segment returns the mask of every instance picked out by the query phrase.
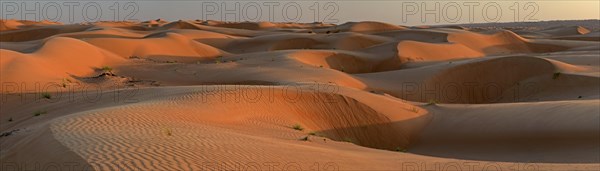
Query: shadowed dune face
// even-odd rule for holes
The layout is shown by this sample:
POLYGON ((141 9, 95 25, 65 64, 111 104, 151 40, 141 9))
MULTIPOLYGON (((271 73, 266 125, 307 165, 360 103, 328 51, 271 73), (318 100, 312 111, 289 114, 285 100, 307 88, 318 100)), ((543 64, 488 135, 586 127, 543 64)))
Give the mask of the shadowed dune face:
POLYGON ((308 65, 315 65, 322 66, 326 68, 334 69, 339 71, 352 74, 355 73, 365 73, 376 72, 378 68, 375 67, 380 63, 371 59, 359 56, 362 54, 344 53, 333 52, 323 51, 301 51, 289 55, 294 59, 308 65))
MULTIPOLYGON (((558 71, 556 67, 548 61, 540 58, 517 56, 519 57, 506 57, 488 60, 461 65, 441 72, 425 82, 424 89, 431 88, 440 90, 443 88, 436 88, 445 85, 444 91, 437 92, 438 97, 429 97, 433 99, 438 99, 442 103, 490 103, 496 101, 504 96, 509 96, 519 92, 506 92, 510 87, 519 86, 519 82, 535 77, 542 77, 551 78, 552 74, 558 71)), ((428 101, 423 98, 418 101, 428 101)), ((512 97, 505 97, 504 98, 509 99, 512 97)), ((518 98, 519 96, 513 98, 518 98)))
POLYGON ((302 170, 333 168, 340 170, 402 170, 399 165, 406 161, 414 162, 425 168, 436 168, 440 163, 471 162, 493 163, 503 170, 508 170, 516 164, 533 162, 538 170, 590 170, 597 167, 600 136, 600 54, 599 27, 585 28, 566 24, 560 27, 501 27, 494 24, 471 26, 430 26, 408 27, 374 21, 350 22, 342 24, 311 23, 233 22, 192 20, 167 21, 158 19, 144 22, 101 22, 65 25, 58 23, 9 20, 0 20, 0 79, 2 83, 0 117, 0 162, 33 163, 79 162, 82 170, 209 170, 205 164, 215 162, 225 170, 285 170, 288 163, 302 170), (279 162, 271 169, 262 166, 279 162))
POLYGON ((597 152, 599 148, 600 138, 597 134, 600 121, 598 101, 594 100, 584 100, 579 102, 567 101, 523 103, 503 104, 493 106, 489 105, 475 105, 465 108, 454 106, 446 106, 433 109, 433 120, 430 126, 423 131, 420 143, 414 146, 414 152, 427 155, 440 156, 463 159, 474 159, 492 161, 519 162, 523 161, 534 162, 559 163, 600 163, 600 157, 597 152))

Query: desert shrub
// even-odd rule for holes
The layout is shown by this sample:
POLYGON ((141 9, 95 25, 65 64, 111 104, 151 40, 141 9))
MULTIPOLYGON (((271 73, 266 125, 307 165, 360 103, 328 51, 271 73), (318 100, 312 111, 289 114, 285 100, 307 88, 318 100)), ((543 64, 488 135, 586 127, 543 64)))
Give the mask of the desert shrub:
POLYGON ((34 116, 39 116, 43 114, 46 114, 47 112, 48 111, 41 110, 39 111, 34 112, 34 116))
POLYGON ((344 142, 353 143, 354 145, 354 141, 350 138, 346 137, 341 140, 344 142))
POLYGON ((52 97, 50 93, 46 92, 45 92, 41 94, 42 97, 46 99, 51 99, 52 97))
POLYGON ((554 79, 558 79, 558 77, 562 74, 560 72, 556 72, 554 73, 552 78, 554 79))
POLYGON ((171 129, 169 128, 165 128, 164 131, 167 136, 172 136, 173 134, 171 129))
POLYGON ((215 64, 218 64, 224 62, 222 60, 222 56, 219 56, 215 58, 215 64))
POLYGON ((402 152, 407 152, 407 149, 406 148, 398 147, 393 151, 402 152))
POLYGON ((64 88, 68 87, 66 86, 68 85, 73 82, 68 78, 63 78, 62 81, 61 86, 64 88))
POLYGON ((430 99, 427 104, 428 105, 436 105, 437 103, 438 102, 434 99, 430 99))
POLYGON ((295 130, 301 131, 305 129, 301 126, 302 125, 297 124, 293 125, 292 129, 293 128, 295 130))
POLYGON ((107 72, 112 72, 113 68, 109 66, 103 66, 101 69, 102 71, 107 72))
POLYGON ((417 108, 414 106, 412 106, 411 111, 415 113, 418 113, 419 112, 418 108, 417 108))

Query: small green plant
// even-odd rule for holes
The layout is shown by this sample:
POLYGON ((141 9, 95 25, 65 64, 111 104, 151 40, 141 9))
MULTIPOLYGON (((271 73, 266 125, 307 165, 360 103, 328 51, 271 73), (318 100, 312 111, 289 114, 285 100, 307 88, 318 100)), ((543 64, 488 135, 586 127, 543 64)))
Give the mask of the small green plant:
POLYGON ((8 120, 8 122, 12 122, 13 120, 13 118, 11 116, 8 120))
POLYGON ((412 105, 411 110, 412 112, 417 113, 419 112, 419 109, 417 107, 413 106, 412 105))
POLYGON ((34 112, 34 116, 39 116, 43 114, 46 114, 47 112, 48 111, 41 110, 39 111, 34 112))
POLYGON ((318 134, 314 131, 312 131, 307 134, 309 135, 316 136, 318 134))
POLYGON ((167 136, 172 136, 172 130, 169 128, 165 128, 164 131, 167 136))
POLYGON ((295 130, 301 131, 305 129, 301 126, 302 125, 297 124, 293 125, 292 129, 293 128, 295 130))
POLYGON ((341 140, 344 142, 353 143, 354 145, 354 141, 350 138, 346 137, 341 140))
POLYGON ((430 99, 427 104, 428 105, 436 105, 437 103, 438 102, 434 99, 430 99))
POLYGON ((113 68, 109 66, 103 66, 101 69, 102 71, 107 72, 112 72, 113 68))
POLYGON ((307 136, 304 137, 299 140, 304 141, 308 141, 309 139, 309 137, 307 136))
POLYGON ((51 99, 52 97, 50 93, 46 92, 45 92, 41 94, 42 97, 46 99, 51 99))
POLYGON ((560 72, 556 72, 554 73, 552 78, 554 79, 558 79, 558 77, 562 74, 560 72))
POLYGON ((63 78, 61 85, 63 88, 66 88, 68 84, 72 83, 72 81, 71 80, 67 78, 63 78))
POLYGON ((223 63, 222 62, 222 56, 219 56, 215 58, 215 64, 223 63))

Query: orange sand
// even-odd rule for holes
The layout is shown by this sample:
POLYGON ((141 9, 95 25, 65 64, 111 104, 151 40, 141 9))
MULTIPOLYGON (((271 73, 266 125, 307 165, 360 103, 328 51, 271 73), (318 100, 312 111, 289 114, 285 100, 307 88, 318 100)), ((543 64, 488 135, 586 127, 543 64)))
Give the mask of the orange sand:
POLYGON ((598 31, 576 26, 553 27, 531 31, 497 29, 491 24, 486 30, 458 26, 408 27, 372 21, 347 23, 339 25, 316 23, 295 23, 192 21, 103 22, 66 25, 60 23, 2 20, 0 24, 0 80, 2 87, 0 132, 12 134, 0 137, 0 164, 4 168, 45 166, 52 163, 64 166, 70 162, 77 163, 76 170, 270 170, 464 170, 475 163, 474 170, 496 167, 506 170, 517 167, 532 167, 536 170, 594 170, 600 167, 600 46, 598 31))

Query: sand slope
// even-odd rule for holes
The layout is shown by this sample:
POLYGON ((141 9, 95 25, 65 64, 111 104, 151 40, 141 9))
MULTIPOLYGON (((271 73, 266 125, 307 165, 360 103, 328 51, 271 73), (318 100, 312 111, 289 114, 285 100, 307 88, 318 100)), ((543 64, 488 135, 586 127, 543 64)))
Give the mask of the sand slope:
MULTIPOLYGON (((294 149, 306 153, 313 153, 324 150, 329 151, 320 145, 298 141, 309 132, 314 130, 318 136, 311 136, 309 141, 314 141, 324 145, 330 143, 339 144, 331 140, 323 140, 320 136, 339 141, 344 140, 369 147, 394 149, 408 145, 412 134, 410 128, 420 125, 407 122, 423 114, 403 110, 392 113, 379 113, 376 108, 369 107, 357 100, 343 95, 315 92, 297 93, 288 93, 281 87, 236 88, 236 86, 210 86, 191 89, 186 95, 102 110, 97 110, 58 119, 53 122, 52 129, 57 139, 80 155, 100 170, 116 168, 113 164, 122 161, 135 161, 126 167, 146 169, 158 168, 170 170, 180 170, 199 169, 201 164, 194 161, 223 161, 224 165, 233 166, 238 162, 242 163, 254 161, 252 155, 257 153, 266 154, 262 160, 276 162, 295 160, 303 165, 312 159, 291 158, 283 153, 263 153, 262 149, 275 149, 282 152, 294 149), (291 128, 295 124, 301 124, 306 130, 298 131, 291 128), (160 155, 162 159, 156 158, 144 159, 153 155, 160 155), (237 98, 233 95, 244 95, 252 98, 237 98), (202 154, 189 149, 202 149, 202 154), (407 124, 392 124, 405 120, 407 124), (273 96, 260 96, 271 92, 273 96), (258 104, 266 108, 255 108, 258 104), (290 104, 291 98, 298 98, 290 104), (97 135, 107 135, 111 137, 102 137, 97 135), (105 138, 109 141, 97 141, 105 138), (252 111, 244 110, 251 107, 252 111), (235 142, 245 142, 240 145, 235 142)), ((365 97, 360 100, 374 100, 387 97, 365 97)), ((406 104, 398 104, 407 107, 411 106, 406 104)))

